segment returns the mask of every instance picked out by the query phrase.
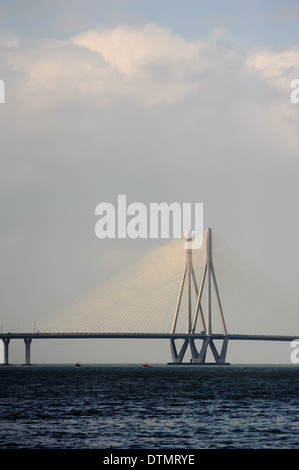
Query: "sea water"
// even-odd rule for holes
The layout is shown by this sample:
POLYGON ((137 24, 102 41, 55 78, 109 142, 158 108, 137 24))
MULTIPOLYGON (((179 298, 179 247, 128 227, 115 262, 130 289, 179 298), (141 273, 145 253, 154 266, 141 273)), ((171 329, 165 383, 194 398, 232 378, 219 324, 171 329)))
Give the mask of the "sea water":
POLYGON ((299 445, 299 366, 252 366, 248 365, 212 366, 179 366, 153 365, 146 369, 139 365, 83 365, 79 369, 71 365, 0 366, 0 449, 296 449, 299 445))

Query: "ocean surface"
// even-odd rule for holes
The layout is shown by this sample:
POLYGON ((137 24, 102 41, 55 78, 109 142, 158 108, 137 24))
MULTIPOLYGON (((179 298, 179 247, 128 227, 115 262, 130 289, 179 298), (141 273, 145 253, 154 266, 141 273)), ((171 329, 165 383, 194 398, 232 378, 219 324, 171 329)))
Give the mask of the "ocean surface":
POLYGON ((299 366, 181 366, 153 365, 146 370, 139 365, 83 365, 80 369, 70 365, 0 366, 0 449, 210 449, 297 449, 299 445, 299 366))

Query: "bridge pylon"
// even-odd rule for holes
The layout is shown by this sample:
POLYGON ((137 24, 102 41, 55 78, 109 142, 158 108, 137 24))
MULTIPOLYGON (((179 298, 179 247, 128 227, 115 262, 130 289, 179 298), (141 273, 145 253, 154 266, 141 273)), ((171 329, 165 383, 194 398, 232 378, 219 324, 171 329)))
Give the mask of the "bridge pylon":
MULTIPOLYGON (((187 300, 186 311, 186 332, 189 338, 185 338, 180 350, 178 351, 175 344, 175 339, 170 338, 170 344, 173 364, 182 364, 186 352, 189 345, 191 352, 191 363, 198 364, 205 364, 207 351, 210 348, 216 364, 225 364, 226 355, 228 343, 227 333, 215 271, 213 263, 212 250, 212 230, 208 227, 205 231, 204 241, 205 251, 205 260, 199 285, 197 285, 193 264, 192 253, 193 249, 187 244, 186 250, 185 265, 182 278, 171 331, 172 335, 176 333, 176 327, 180 309, 183 292, 186 287, 187 300), (218 352, 213 340, 212 327, 212 307, 211 296, 212 288, 214 288, 222 327, 223 341, 220 352, 218 352), (195 333, 199 317, 201 324, 201 338, 202 344, 199 352, 196 346, 195 338, 191 338, 195 333), (192 315, 191 295, 192 293, 192 283, 196 296, 196 304, 192 315), (206 285, 206 312, 205 319, 202 307, 202 297, 206 285)), ((191 241, 191 237, 186 239, 191 241)))

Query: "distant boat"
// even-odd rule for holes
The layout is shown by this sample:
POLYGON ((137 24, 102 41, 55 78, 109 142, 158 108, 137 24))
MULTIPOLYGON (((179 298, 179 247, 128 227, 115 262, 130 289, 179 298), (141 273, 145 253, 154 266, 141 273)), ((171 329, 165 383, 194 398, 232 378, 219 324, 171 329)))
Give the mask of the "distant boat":
POLYGON ((146 363, 141 366, 144 368, 149 368, 150 366, 146 363))
POLYGON ((81 365, 78 361, 75 365, 75 367, 81 367, 81 365))

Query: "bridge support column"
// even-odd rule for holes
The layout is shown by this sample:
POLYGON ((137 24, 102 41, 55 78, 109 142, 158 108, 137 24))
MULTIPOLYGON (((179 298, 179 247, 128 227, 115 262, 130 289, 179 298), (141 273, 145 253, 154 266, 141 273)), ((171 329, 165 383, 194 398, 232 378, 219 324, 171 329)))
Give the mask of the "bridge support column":
POLYGON ((3 338, 4 348, 4 364, 7 365, 9 364, 9 347, 10 339, 8 338, 3 338))
POLYGON ((170 343, 171 351, 173 363, 182 363, 182 361, 183 359, 189 343, 189 341, 188 339, 184 340, 184 342, 178 354, 176 346, 175 343, 175 342, 172 338, 170 341, 170 343))
MULTIPOLYGON (((228 341, 227 334, 222 307, 213 263, 212 248, 212 230, 208 227, 205 232, 205 243, 203 249, 205 252, 205 259, 200 282, 197 286, 192 258, 192 249, 186 248, 186 256, 185 265, 172 327, 171 332, 174 335, 176 328, 186 277, 188 281, 187 286, 186 332, 190 337, 185 338, 182 347, 178 353, 175 344, 175 339, 170 339, 170 344, 173 363, 177 364, 182 363, 187 347, 190 346, 191 354, 191 362, 197 364, 204 364, 206 361, 206 355, 208 348, 210 348, 216 364, 225 364, 228 341), (215 345, 212 330, 212 287, 216 296, 222 329, 223 344, 219 353, 215 345), (199 352, 196 347, 195 340, 191 335, 195 334, 198 317, 201 319, 201 334, 203 343, 199 352), (191 309, 191 277, 193 281, 196 296, 196 303, 192 320, 191 309), (204 317, 201 303, 204 290, 206 286, 206 320, 204 317)), ((186 236, 187 241, 193 239, 186 236)))
POLYGON ((228 345, 228 339, 224 338, 221 349, 220 353, 219 354, 212 338, 206 338, 203 343, 202 347, 199 353, 196 354, 196 348, 192 353, 192 362, 195 363, 199 363, 204 364, 206 359, 206 353, 209 346, 211 350, 216 364, 226 364, 225 360, 226 358, 227 349, 228 345))
POLYGON ((24 339, 25 345, 25 363, 26 365, 30 365, 30 348, 32 340, 31 338, 26 338, 24 339))
POLYGON ((220 352, 218 352, 216 347, 212 338, 206 337, 203 341, 203 343, 199 352, 196 347, 194 339, 185 339, 183 344, 178 354, 174 339, 170 340, 171 351, 173 364, 182 364, 188 345, 190 345, 191 355, 191 363, 196 364, 205 364, 208 347, 210 348, 214 358, 216 364, 220 365, 227 364, 225 361, 226 360, 226 356, 228 344, 228 338, 224 338, 220 352))

